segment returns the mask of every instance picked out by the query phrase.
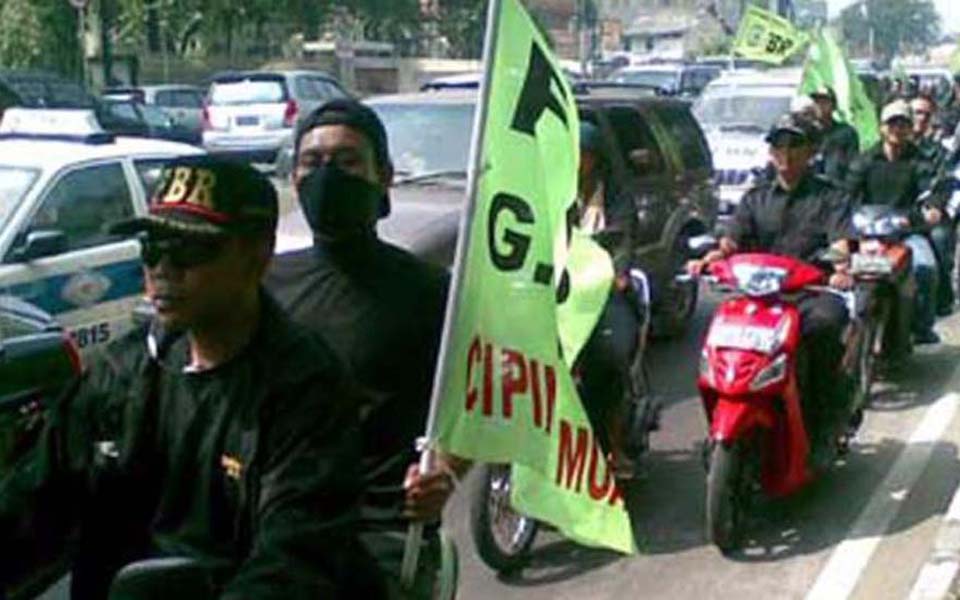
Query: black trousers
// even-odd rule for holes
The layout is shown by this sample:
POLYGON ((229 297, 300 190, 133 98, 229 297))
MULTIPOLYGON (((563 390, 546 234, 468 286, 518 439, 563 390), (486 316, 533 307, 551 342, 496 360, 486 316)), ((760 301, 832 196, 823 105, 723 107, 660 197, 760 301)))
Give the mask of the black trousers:
POLYGON ((812 431, 820 426, 842 407, 840 367, 844 351, 841 337, 850 317, 842 298, 828 294, 812 294, 803 298, 799 302, 801 340, 799 362, 799 380, 808 430, 812 431))
POLYGON ((937 288, 937 298, 935 299, 938 309, 948 309, 952 307, 955 299, 953 285, 954 256, 956 249, 956 225, 952 219, 947 219, 946 221, 931 228, 930 233, 931 242, 937 256, 939 271, 939 284, 937 288))
POLYGON ((594 430, 605 451, 610 451, 609 434, 606 427, 611 412, 618 411, 625 419, 632 389, 631 382, 631 367, 637 351, 639 319, 632 299, 620 292, 613 292, 609 298, 598 323, 580 356, 581 384, 581 397, 594 430))

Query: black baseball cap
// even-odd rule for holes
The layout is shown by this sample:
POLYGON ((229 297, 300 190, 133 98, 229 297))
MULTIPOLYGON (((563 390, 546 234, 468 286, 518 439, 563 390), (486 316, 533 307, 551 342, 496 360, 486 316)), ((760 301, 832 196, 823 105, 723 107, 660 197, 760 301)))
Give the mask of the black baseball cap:
POLYGON ((387 132, 380 118, 373 109, 359 101, 347 98, 339 98, 326 102, 317 108, 298 124, 295 140, 295 152, 299 155, 300 141, 306 133, 318 127, 326 125, 343 125, 358 131, 367 138, 372 147, 379 168, 386 168, 390 166, 387 132))
POLYGON ((766 142, 771 144, 775 141, 777 137, 783 134, 791 134, 800 137, 811 144, 815 144, 819 141, 820 133, 820 129, 817 123, 809 117, 803 114, 796 112, 790 112, 780 117, 773 125, 765 138, 766 142))
POLYGON ((176 158, 164 166, 156 190, 149 203, 149 214, 115 223, 109 227, 109 232, 123 234, 143 232, 174 235, 219 236, 261 233, 275 230, 279 214, 277 193, 269 179, 250 165, 207 155, 176 158))

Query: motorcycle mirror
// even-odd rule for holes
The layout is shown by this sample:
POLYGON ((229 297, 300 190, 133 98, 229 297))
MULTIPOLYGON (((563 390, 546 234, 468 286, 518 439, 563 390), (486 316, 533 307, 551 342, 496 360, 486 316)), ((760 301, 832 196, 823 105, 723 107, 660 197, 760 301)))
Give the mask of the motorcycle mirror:
POLYGON ((719 245, 719 241, 715 236, 708 234, 695 236, 690 238, 687 242, 690 258, 701 258, 711 251, 717 249, 719 245))

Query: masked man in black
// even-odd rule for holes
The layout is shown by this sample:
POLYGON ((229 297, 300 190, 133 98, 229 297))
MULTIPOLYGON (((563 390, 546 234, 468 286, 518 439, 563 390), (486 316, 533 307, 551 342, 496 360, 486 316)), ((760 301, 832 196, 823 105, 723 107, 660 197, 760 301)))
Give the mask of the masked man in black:
MULTIPOLYGON (((320 333, 342 357, 373 400, 362 406, 364 449, 363 468, 369 490, 362 511, 361 537, 394 581, 399 572, 406 530, 411 520, 428 520, 428 530, 433 529, 457 476, 468 467, 465 462, 440 454, 436 471, 420 476, 413 466, 415 439, 424 433, 447 296, 448 274, 377 238, 375 223, 390 213, 388 190, 393 174, 384 126, 374 111, 355 100, 331 100, 306 118, 296 131, 293 183, 304 215, 314 234, 314 247, 276 258, 267 283, 296 322, 320 333)), ((425 574, 437 554, 435 545, 428 543, 422 554, 425 574)), ((424 591, 430 587, 429 576, 418 582, 424 591)))
POLYGON ((124 599, 185 598, 260 599, 379 597, 386 593, 378 570, 357 539, 356 522, 362 482, 355 469, 360 456, 355 398, 339 362, 319 337, 295 327, 259 284, 273 251, 278 199, 270 181, 252 168, 203 156, 179 159, 166 170, 148 215, 115 225, 118 233, 141 232, 146 292, 157 314, 151 323, 114 342, 61 400, 49 408, 49 421, 36 448, 11 473, 0 474, 0 587, 21 584, 24 576, 67 551, 72 559, 71 597, 75 600, 105 600, 115 572, 129 562, 166 557, 191 564, 159 581, 136 569, 116 593, 124 599))

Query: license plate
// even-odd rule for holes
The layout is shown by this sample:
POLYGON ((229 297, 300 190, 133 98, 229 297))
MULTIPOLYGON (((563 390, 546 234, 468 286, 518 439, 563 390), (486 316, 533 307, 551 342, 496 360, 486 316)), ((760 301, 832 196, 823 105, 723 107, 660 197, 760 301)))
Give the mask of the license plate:
POLYGON ((258 125, 260 121, 259 117, 255 116, 240 116, 235 118, 235 122, 237 126, 254 126, 258 125))
POLYGON ((851 270, 855 274, 882 275, 887 275, 893 273, 893 263, 886 255, 871 255, 859 253, 852 256, 851 270))
POLYGON ((710 347, 728 348, 766 353, 770 354, 775 348, 778 329, 766 327, 725 323, 715 323, 711 328, 707 342, 710 347))

